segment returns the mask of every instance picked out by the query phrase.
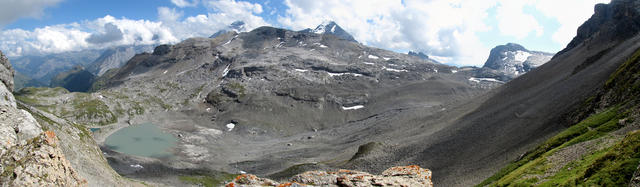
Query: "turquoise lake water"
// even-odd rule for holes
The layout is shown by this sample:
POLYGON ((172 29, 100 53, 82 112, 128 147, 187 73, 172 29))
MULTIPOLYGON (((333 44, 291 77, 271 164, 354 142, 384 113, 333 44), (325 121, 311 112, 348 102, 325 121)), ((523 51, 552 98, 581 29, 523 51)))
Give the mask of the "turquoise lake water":
POLYGON ((135 125, 123 128, 115 132, 106 139, 105 145, 111 149, 119 152, 132 155, 159 158, 163 158, 172 157, 173 155, 170 150, 171 148, 175 147, 177 140, 173 135, 163 132, 156 126, 150 123, 143 123, 145 124, 135 125))

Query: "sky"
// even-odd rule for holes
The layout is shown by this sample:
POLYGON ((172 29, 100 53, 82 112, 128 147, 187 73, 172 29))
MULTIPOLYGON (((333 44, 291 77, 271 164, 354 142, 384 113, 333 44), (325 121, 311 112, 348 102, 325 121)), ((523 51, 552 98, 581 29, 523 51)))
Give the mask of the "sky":
POLYGON ((608 0, 398 0, 185 0, 0 0, 0 50, 9 57, 17 57, 27 55, 41 55, 89 49, 99 49, 123 45, 173 44, 191 37, 207 37, 235 21, 244 21, 248 30, 263 26, 272 26, 295 30, 314 28, 322 22, 332 20, 352 35, 358 41, 366 45, 399 52, 420 51, 443 63, 460 66, 482 66, 489 54, 491 48, 511 42, 521 44, 527 49, 554 53, 564 48, 575 35, 577 28, 593 14, 593 6, 598 3, 608 3, 608 0))

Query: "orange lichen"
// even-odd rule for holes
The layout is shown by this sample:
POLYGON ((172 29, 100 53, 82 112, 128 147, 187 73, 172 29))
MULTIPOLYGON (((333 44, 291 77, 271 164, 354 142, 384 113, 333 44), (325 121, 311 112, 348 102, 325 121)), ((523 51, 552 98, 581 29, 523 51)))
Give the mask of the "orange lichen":
POLYGON ((55 145, 56 143, 56 136, 54 132, 52 131, 47 131, 45 132, 44 132, 47 144, 51 145, 55 145))
POLYGON ((226 185, 224 186, 227 187, 234 187, 235 185, 235 183, 233 182, 231 182, 226 185))

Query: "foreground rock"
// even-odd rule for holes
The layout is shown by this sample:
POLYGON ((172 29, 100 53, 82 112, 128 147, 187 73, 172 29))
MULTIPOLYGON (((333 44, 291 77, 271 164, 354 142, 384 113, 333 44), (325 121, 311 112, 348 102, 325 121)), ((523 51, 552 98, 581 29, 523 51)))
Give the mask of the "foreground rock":
POLYGON ((0 137, 0 185, 5 186, 81 186, 86 185, 86 181, 80 178, 58 146, 58 140, 54 132, 48 131, 43 133, 42 127, 38 123, 31 114, 24 110, 18 109, 14 98, 11 92, 13 91, 13 79, 14 71, 10 64, 0 51, 0 96, 0 137))
POLYGON ((244 174, 237 177, 231 182, 227 184, 228 187, 239 186, 433 186, 431 179, 432 172, 430 170, 421 168, 415 165, 410 166, 405 166, 393 167, 386 170, 380 175, 374 175, 364 172, 348 170, 338 170, 337 172, 317 171, 308 171, 291 178, 289 182, 279 183, 269 179, 258 178, 254 175, 244 174))
POLYGON ((62 151, 58 146, 59 140, 52 131, 47 131, 38 136, 15 146, 8 150, 8 152, 0 157, 2 161, 2 175, 0 175, 0 184, 12 186, 83 186, 87 185, 87 181, 79 177, 77 172, 72 168, 70 163, 65 157, 62 151))

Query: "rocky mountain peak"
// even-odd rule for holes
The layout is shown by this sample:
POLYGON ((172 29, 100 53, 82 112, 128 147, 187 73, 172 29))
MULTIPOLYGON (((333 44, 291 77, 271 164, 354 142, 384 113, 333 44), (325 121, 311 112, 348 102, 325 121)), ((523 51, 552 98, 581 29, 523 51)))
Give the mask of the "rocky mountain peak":
POLYGON ((485 63, 483 67, 484 68, 496 71, 505 75, 500 77, 506 77, 509 79, 516 77, 529 71, 545 63, 551 59, 552 54, 548 53, 535 51, 531 51, 525 48, 521 45, 514 43, 509 43, 497 46, 491 50, 489 57, 485 63))
POLYGON ((409 50, 408 55, 417 57, 421 59, 427 60, 429 59, 428 55, 427 55, 422 52, 418 52, 410 51, 409 50))
POLYGON ((302 30, 302 32, 309 32, 319 34, 329 34, 337 36, 339 38, 344 39, 350 41, 357 42, 352 35, 351 35, 343 29, 336 23, 333 21, 325 21, 319 25, 314 29, 313 30, 309 29, 302 30))

